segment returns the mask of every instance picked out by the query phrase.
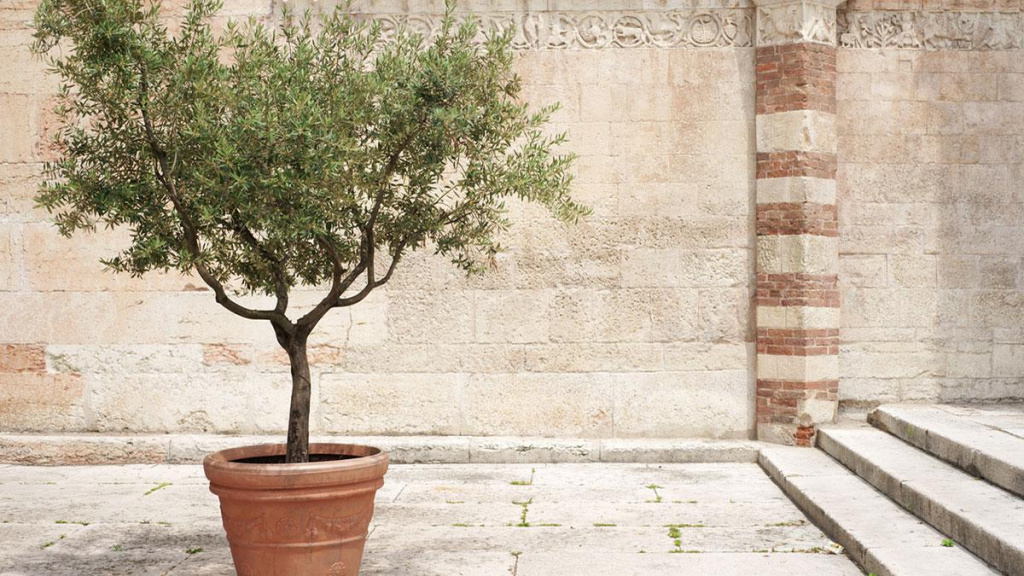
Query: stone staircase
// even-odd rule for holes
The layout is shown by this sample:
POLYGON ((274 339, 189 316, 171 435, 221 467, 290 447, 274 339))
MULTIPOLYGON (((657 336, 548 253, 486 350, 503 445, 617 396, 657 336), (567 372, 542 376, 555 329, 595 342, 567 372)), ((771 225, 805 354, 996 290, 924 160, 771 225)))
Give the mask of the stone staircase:
POLYGON ((953 406, 893 405, 879 407, 868 417, 869 424, 838 426, 819 430, 816 450, 788 447, 769 447, 760 453, 761 466, 824 532, 845 548, 848 555, 868 573, 878 576, 966 576, 1004 574, 1011 576, 1024 575, 1024 407, 986 408, 953 406))

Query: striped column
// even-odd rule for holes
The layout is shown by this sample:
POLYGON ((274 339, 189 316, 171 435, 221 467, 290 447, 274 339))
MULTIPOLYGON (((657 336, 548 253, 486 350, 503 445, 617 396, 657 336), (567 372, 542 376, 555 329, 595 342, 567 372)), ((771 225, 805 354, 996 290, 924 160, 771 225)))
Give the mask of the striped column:
POLYGON ((817 425, 835 420, 838 398, 839 293, 838 288, 838 228, 836 204, 836 95, 836 0, 755 0, 757 11, 756 77, 757 185, 756 231, 757 235, 757 384, 756 397, 757 439, 784 444, 813 445, 817 425))

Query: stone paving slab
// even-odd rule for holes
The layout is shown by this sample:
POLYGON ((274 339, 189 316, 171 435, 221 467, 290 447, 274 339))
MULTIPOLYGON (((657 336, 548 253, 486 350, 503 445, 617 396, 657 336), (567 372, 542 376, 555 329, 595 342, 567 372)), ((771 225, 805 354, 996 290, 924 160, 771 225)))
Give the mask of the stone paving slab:
MULTIPOLYGON (((490 576, 676 574, 770 575, 793 574, 851 575, 860 573, 850 560, 788 500, 755 463, 730 464, 517 464, 393 465, 380 492, 364 561, 363 576, 471 575, 490 576), (525 508, 528 526, 519 526, 525 508)), ((33 467, 0 465, 0 574, 5 576, 84 575, 226 576, 234 574, 216 502, 198 466, 143 465, 67 467, 33 467)))

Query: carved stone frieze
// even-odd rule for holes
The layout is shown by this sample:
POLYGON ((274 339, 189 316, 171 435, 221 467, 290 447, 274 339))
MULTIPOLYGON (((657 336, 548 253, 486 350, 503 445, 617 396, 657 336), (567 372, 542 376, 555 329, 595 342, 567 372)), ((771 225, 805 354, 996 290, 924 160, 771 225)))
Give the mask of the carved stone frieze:
MULTIPOLYGON (((511 25, 515 26, 513 47, 518 50, 545 49, 560 50, 645 47, 664 48, 747 47, 753 46, 753 12, 745 9, 710 9, 701 11, 583 12, 541 12, 472 14, 480 23, 481 36, 487 32, 506 29, 511 25)), ((441 26, 442 16, 419 14, 376 14, 365 16, 379 22, 386 37, 394 34, 402 26, 431 38, 441 26)))
POLYGON ((803 1, 795 1, 761 6, 757 7, 757 46, 766 46, 806 42, 835 45, 837 24, 836 19, 836 10, 834 5, 803 1))
POLYGON ((849 48, 917 48, 933 50, 1018 50, 1024 48, 1024 17, 1020 12, 1007 13, 879 11, 866 12, 840 12, 838 17, 839 46, 849 48))

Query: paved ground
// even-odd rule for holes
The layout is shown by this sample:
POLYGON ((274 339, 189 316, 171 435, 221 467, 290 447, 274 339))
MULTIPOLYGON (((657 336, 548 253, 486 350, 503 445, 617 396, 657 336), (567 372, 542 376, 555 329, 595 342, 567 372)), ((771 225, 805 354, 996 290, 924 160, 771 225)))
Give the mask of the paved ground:
MULTIPOLYGON (((862 573, 796 508, 755 464, 630 464, 464 465, 394 465, 381 492, 363 566, 362 576, 474 575, 485 576, 560 576, 685 574, 854 576, 862 573)), ((44 468, 0 465, 0 575, 232 575, 230 555, 221 529, 217 504, 198 466, 139 465, 44 468)))

